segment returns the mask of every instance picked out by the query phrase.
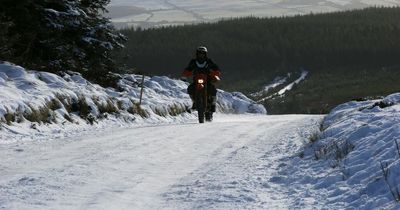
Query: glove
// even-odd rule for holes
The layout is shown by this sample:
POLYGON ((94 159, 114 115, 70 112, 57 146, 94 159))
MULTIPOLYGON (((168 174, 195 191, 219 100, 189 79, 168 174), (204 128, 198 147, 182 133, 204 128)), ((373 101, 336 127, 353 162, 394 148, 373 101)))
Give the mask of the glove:
POLYGON ((212 84, 215 84, 219 82, 220 81, 220 77, 218 76, 214 76, 212 80, 211 79, 212 84))

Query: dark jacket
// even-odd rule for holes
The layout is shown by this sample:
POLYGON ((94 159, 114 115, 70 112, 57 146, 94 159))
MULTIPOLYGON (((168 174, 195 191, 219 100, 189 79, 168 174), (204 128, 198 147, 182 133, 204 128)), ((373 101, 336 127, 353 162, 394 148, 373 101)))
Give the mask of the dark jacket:
POLYGON ((213 79, 217 76, 218 77, 220 77, 221 72, 219 68, 211 59, 207 58, 203 63, 201 63, 196 59, 192 59, 189 63, 187 67, 185 69, 183 73, 183 76, 188 77, 192 77, 195 72, 204 73, 208 74, 211 79, 213 79))

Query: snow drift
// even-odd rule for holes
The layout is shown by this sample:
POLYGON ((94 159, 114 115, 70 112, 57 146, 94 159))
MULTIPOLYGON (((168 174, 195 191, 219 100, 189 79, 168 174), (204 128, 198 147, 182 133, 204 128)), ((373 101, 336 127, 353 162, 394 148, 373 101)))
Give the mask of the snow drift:
POLYGON ((289 186, 295 200, 292 206, 296 207, 300 203, 311 205, 318 209, 400 209, 400 191, 400 93, 396 93, 381 100, 359 101, 352 101, 338 106, 326 117, 320 127, 321 131, 317 131, 308 139, 312 141, 294 157, 285 160, 285 164, 272 181, 289 186), (290 174, 289 178, 280 174, 290 174))
MULTIPOLYGON (((196 117, 188 112, 192 102, 186 93, 187 83, 165 77, 145 77, 144 84, 144 96, 141 106, 139 100, 141 85, 141 75, 119 75, 118 89, 101 87, 86 80, 78 73, 70 72, 60 76, 46 72, 28 71, 21 67, 8 63, 0 63, 0 136, 2 140, 6 138, 4 130, 13 134, 29 135, 33 133, 54 132, 55 126, 59 132, 63 132, 65 127, 72 127, 76 128, 96 124, 105 127, 111 123, 120 125, 125 123, 132 124, 143 122, 175 122, 196 117), (24 128, 30 128, 37 131, 29 131, 24 128)), ((226 113, 259 113, 266 114, 266 109, 239 93, 218 92, 218 111, 226 113)))
POLYGON ((344 206, 364 209, 391 208, 399 208, 400 206, 396 201, 400 201, 400 93, 396 93, 388 96, 382 100, 374 100, 358 102, 354 101, 343 104, 334 109, 326 118, 322 126, 323 131, 320 136, 322 138, 313 146, 315 151, 315 157, 327 160, 331 166, 340 168, 336 182, 332 182, 329 187, 333 189, 330 193, 330 202, 340 201, 344 202, 344 206), (333 196, 342 187, 349 189, 339 197, 333 196))

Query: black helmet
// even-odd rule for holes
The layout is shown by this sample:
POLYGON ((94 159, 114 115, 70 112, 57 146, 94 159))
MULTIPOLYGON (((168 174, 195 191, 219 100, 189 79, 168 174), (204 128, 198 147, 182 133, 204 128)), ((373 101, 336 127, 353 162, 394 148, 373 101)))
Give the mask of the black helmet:
POLYGON ((200 46, 196 49, 196 53, 202 53, 207 54, 208 52, 207 48, 204 46, 200 46))

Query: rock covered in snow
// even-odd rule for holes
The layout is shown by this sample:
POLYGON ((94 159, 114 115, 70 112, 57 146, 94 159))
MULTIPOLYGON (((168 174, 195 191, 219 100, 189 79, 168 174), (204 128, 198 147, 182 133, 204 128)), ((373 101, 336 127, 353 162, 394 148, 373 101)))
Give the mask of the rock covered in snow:
POLYGON ((386 97, 382 100, 382 102, 388 105, 392 105, 399 104, 400 102, 400 93, 396 93, 392 94, 386 97))
POLYGON ((240 114, 247 113, 267 114, 267 112, 264 106, 260 104, 258 104, 243 94, 239 92, 235 92, 231 93, 223 91, 224 90, 219 90, 217 94, 218 101, 217 102, 217 107, 220 112, 224 112, 240 114))

